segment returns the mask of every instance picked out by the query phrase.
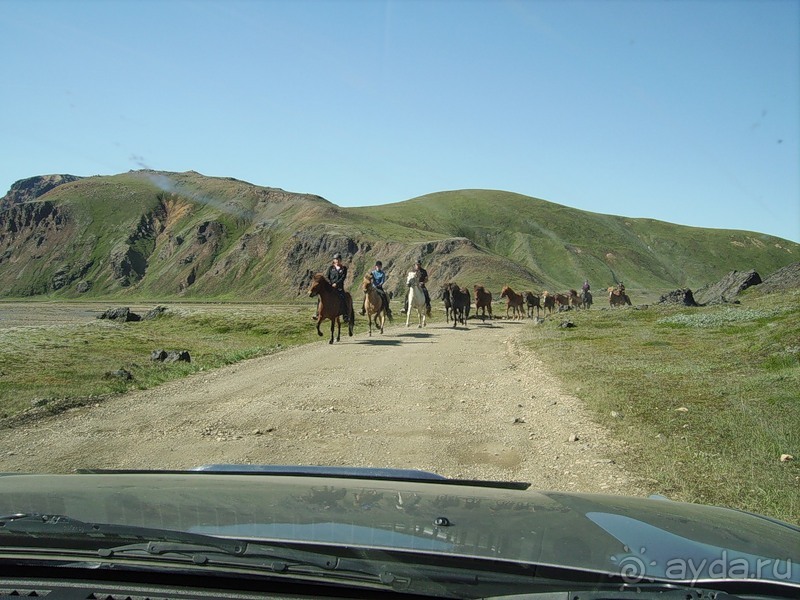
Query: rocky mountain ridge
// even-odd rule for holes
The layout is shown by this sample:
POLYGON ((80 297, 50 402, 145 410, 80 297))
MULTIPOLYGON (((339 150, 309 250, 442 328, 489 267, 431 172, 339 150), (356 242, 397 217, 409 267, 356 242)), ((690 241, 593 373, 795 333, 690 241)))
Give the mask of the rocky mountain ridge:
POLYGON ((452 280, 471 287, 475 282, 494 287, 510 284, 520 289, 569 289, 590 276, 597 285, 611 284, 623 278, 630 291, 703 285, 734 269, 753 268, 767 274, 800 258, 800 245, 762 234, 695 229, 666 223, 593 214, 506 192, 471 190, 442 193, 381 207, 341 208, 318 196, 263 187, 230 178, 211 178, 195 172, 172 173, 143 170, 118 175, 79 178, 69 175, 50 175, 19 180, 0 203, 0 297, 52 296, 65 298, 134 295, 145 298, 293 301, 303 298, 312 275, 326 268, 334 252, 341 252, 350 268, 349 287, 356 292, 363 274, 380 258, 390 275, 389 288, 401 293, 408 268, 421 258, 430 272, 432 288, 452 280))

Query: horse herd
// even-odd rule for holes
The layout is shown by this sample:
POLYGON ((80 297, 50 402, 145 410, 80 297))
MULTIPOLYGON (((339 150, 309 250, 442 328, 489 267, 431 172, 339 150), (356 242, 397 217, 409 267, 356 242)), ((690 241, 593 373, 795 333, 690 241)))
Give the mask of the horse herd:
MULTIPOLYGON (((574 308, 588 309, 592 304, 592 296, 589 290, 570 290, 565 294, 543 291, 540 295, 528 290, 519 294, 507 285, 502 288, 500 298, 506 300, 506 317, 512 319, 533 318, 534 309, 538 319, 541 312, 549 313, 574 308)), ((313 275, 308 296, 319 298, 316 320, 316 328, 319 336, 323 336, 320 326, 325 319, 331 320, 331 335, 329 343, 340 340, 342 319, 348 326, 348 335, 353 336, 354 312, 352 294, 344 291, 344 303, 338 292, 322 274, 313 275)), ((439 288, 436 297, 444 302, 447 323, 451 322, 454 329, 459 323, 466 326, 474 299, 475 315, 485 321, 486 317, 493 318, 492 309, 493 294, 482 285, 475 285, 471 294, 468 289, 451 282, 439 288)), ((371 337, 373 325, 382 333, 388 316, 387 307, 374 285, 372 275, 368 273, 363 279, 361 286, 364 296, 364 307, 371 337)), ((427 313, 424 293, 420 284, 418 272, 412 271, 407 274, 406 285, 408 292, 408 309, 406 313, 406 327, 410 326, 412 314, 417 313, 418 327, 427 326, 427 313)), ((616 288, 608 288, 610 306, 631 305, 630 299, 624 291, 616 288)))
MULTIPOLYGON (((534 310, 538 319, 542 311, 546 313, 571 308, 589 308, 592 303, 592 296, 588 289, 579 293, 574 289, 565 294, 545 292, 539 294, 529 291, 519 293, 513 290, 510 286, 506 285, 501 289, 500 298, 506 300, 506 317, 512 319, 533 318, 534 310)), ((466 289, 451 283, 443 286, 439 291, 438 297, 445 303, 446 316, 448 323, 452 310, 454 326, 458 322, 465 324, 469 314, 470 295, 466 289), (466 297, 466 308, 457 308, 454 294, 455 290, 459 290, 462 298, 466 297), (458 321, 459 315, 466 315, 462 321, 458 321)), ((487 312, 492 319, 492 294, 480 284, 473 287, 476 309, 482 311, 481 318, 485 320, 487 312)))

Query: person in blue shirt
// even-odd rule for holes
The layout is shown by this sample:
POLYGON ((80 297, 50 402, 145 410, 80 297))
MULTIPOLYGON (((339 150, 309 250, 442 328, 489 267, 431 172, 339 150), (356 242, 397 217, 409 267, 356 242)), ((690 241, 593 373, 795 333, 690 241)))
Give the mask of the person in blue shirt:
MULTIPOLYGON (((371 272, 373 283, 378 293, 381 297, 382 301, 386 307, 386 314, 390 321, 393 317, 389 305, 389 298, 384 288, 384 286, 387 280, 387 275, 382 266, 382 262, 377 260, 374 268, 371 272)), ((361 315, 367 314, 362 304, 361 315)))

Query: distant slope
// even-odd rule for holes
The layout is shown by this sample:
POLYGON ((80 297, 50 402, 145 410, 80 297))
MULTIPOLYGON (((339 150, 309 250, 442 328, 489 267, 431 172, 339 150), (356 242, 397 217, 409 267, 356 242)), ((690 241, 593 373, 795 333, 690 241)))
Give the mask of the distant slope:
MULTIPOLYGON (((534 280, 557 289, 579 286, 586 276, 600 288, 624 279, 627 288, 644 290, 702 285, 735 268, 752 268, 768 273, 797 259, 800 245, 775 237, 751 232, 694 228, 646 219, 634 219, 581 211, 542 200, 507 192, 484 190, 463 190, 428 195, 405 202, 371 208, 358 209, 391 222, 409 226, 413 223, 423 224, 431 235, 460 236, 470 239, 480 248, 513 261, 531 272, 534 280)), ((509 274, 500 273, 488 279, 495 288, 508 278, 509 274)))
POLYGON ((505 284, 527 290, 576 288, 587 276, 597 290, 623 279, 631 293, 655 297, 669 289, 700 286, 733 270, 755 269, 765 275, 800 258, 799 244, 758 233, 691 228, 662 222, 589 213, 541 200, 501 191, 467 190, 437 193, 394 204, 375 207, 339 208, 321 197, 256 186, 230 178, 209 178, 194 172, 174 173, 139 171, 107 177, 45 176, 28 180, 0 201, 0 295, 6 297, 37 296, 102 298, 120 296, 152 299, 189 298, 201 299, 291 301, 304 296, 312 273, 325 269, 334 251, 341 251, 350 267, 352 288, 355 292, 363 274, 380 258, 390 274, 390 287, 401 293, 404 274, 419 257, 430 271, 432 289, 452 279, 467 287, 480 282, 496 292, 505 284))

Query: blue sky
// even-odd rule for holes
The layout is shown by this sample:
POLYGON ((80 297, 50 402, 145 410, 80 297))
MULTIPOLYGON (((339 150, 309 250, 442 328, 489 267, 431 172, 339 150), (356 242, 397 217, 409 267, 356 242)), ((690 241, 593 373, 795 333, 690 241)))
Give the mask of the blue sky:
POLYGON ((800 241, 800 0, 569 1, 409 0, 84 1, 0 0, 0 137, 5 145, 0 168, 0 195, 16 180, 45 173, 112 174, 144 168, 238 178, 255 184, 317 194, 340 206, 384 205, 437 191, 470 188, 503 189, 598 213, 653 218, 686 225, 755 231, 800 241))

